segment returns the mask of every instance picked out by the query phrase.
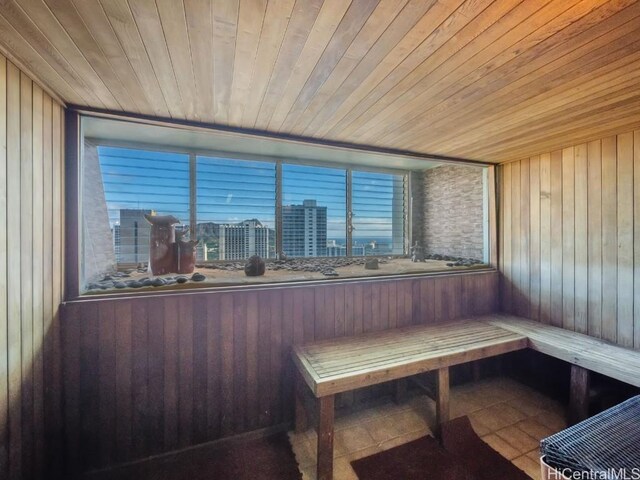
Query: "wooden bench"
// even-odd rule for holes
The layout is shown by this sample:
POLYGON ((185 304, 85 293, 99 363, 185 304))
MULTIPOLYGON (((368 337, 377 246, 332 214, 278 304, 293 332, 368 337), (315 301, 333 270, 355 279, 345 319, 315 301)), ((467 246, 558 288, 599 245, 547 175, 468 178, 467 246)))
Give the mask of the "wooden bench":
POLYGON ((479 320, 528 337, 529 348, 562 360, 571 363, 569 422, 576 423, 588 417, 588 404, 590 380, 589 372, 592 371, 640 388, 640 351, 624 348, 593 337, 518 317, 505 315, 497 316, 478 317, 479 320))
POLYGON ((440 325, 402 328, 354 337, 321 342, 295 348, 293 357, 299 372, 296 390, 296 431, 303 431, 306 427, 306 414, 303 403, 303 381, 318 399, 319 410, 318 415, 317 480, 332 479, 333 456, 334 394, 410 376, 433 370, 437 370, 436 407, 438 425, 449 419, 449 367, 525 348, 527 344, 527 337, 484 322, 472 321, 463 321, 440 325))
POLYGON ((336 339, 295 347, 293 356, 298 372, 296 386, 296 431, 303 431, 306 427, 307 419, 302 398, 308 386, 318 400, 317 480, 331 480, 333 470, 334 394, 435 370, 437 374, 436 403, 437 425, 449 419, 449 367, 522 349, 530 348, 571 363, 571 405, 576 417, 586 416, 586 402, 590 370, 640 387, 640 352, 619 347, 588 336, 517 317, 497 314, 444 324, 402 328, 353 337, 336 339))

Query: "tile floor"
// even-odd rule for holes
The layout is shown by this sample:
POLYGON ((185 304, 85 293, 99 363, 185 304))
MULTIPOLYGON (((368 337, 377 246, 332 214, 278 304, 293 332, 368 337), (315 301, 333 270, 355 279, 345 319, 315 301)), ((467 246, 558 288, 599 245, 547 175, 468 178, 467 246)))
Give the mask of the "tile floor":
MULTIPOLYGON (((541 439, 566 427, 562 405, 532 389, 507 378, 496 378, 451 388, 451 418, 468 415, 477 433, 493 448, 535 479, 539 479, 538 445, 541 439)), ((349 462, 382 451, 429 434, 435 423, 435 403, 427 397, 416 393, 399 405, 390 400, 373 407, 343 415, 338 414, 335 425, 334 450, 334 480, 358 480, 349 462)), ((316 432, 311 429, 301 434, 290 433, 291 442, 304 480, 316 480, 315 470, 316 432)))

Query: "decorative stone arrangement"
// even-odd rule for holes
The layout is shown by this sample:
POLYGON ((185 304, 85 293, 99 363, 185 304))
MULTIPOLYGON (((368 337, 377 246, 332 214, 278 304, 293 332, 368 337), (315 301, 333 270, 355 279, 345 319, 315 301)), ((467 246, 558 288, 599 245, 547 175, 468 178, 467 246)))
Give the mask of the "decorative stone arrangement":
MULTIPOLYGON (((320 273, 326 277, 339 277, 338 268, 358 265, 367 270, 378 270, 380 266, 395 261, 391 257, 334 257, 332 258, 290 258, 265 262, 261 259, 247 262, 231 262, 204 264, 197 264, 193 266, 201 270, 218 270, 228 272, 243 272, 249 276, 259 276, 272 271, 320 273), (248 268, 251 273, 246 273, 248 268)), ((142 264, 136 269, 106 275, 99 281, 91 283, 87 286, 87 290, 104 290, 149 287, 159 287, 190 282, 202 282, 208 278, 203 273, 197 272, 190 275, 172 275, 157 277, 144 276, 138 279, 135 274, 145 274, 148 270, 147 266, 142 264)), ((445 261, 448 267, 470 267, 485 264, 481 260, 469 258, 455 257, 437 254, 423 256, 427 260, 445 261)))
POLYGON ((131 288, 135 289, 145 287, 157 287, 178 284, 183 284, 190 281, 195 282, 200 282, 205 280, 206 276, 198 272, 190 276, 179 275, 174 276, 131 278, 133 270, 125 272, 118 272, 105 275, 100 281, 91 283, 87 286, 87 290, 105 290, 131 288))
MULTIPOLYGON (((277 271, 281 270, 295 272, 316 272, 328 277, 335 277, 340 275, 335 269, 341 267, 345 267, 355 265, 364 265, 373 258, 371 257, 356 257, 308 258, 289 258, 265 262, 265 271, 277 271)), ((234 262, 229 262, 225 263, 205 264, 197 264, 196 267, 200 269, 207 269, 229 271, 242 271, 249 266, 250 262, 246 263, 234 262)), ((388 259, 375 258, 381 264, 388 263, 388 259)), ((246 274, 250 276, 257 276, 253 275, 246 274)))

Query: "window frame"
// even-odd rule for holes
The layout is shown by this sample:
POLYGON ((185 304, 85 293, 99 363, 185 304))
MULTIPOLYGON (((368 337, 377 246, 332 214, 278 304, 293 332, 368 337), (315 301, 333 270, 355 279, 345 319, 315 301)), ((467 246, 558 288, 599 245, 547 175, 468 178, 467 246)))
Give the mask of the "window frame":
MULTIPOLYGON (((274 186, 275 190, 275 227, 276 239, 275 244, 276 254, 282 251, 282 215, 283 165, 296 165, 339 169, 345 171, 345 188, 346 210, 345 221, 346 257, 353 257, 352 239, 353 225, 352 196, 353 192, 352 183, 352 172, 368 172, 402 176, 403 186, 403 253, 390 254, 383 254, 388 257, 401 257, 407 254, 411 241, 411 174, 410 170, 347 165, 343 163, 335 162, 304 160, 294 158, 236 154, 212 150, 200 149, 171 148, 143 143, 103 141, 89 138, 100 147, 120 148, 187 155, 189 156, 189 206, 190 232, 191 238, 195 238, 197 221, 197 167, 198 157, 222 158, 239 161, 262 162, 274 164, 275 168, 274 186)), ((205 261, 199 260, 198 263, 207 264, 222 264, 231 261, 215 259, 205 261)), ((263 259, 268 262, 278 259, 274 257, 263 259)), ((316 256, 311 258, 334 258, 329 256, 316 256)))
MULTIPOLYGON (((418 277, 448 275, 465 275, 498 270, 499 246, 499 187, 501 180, 498 165, 494 163, 400 149, 368 146, 359 144, 249 130, 237 127, 218 126, 197 121, 170 119, 98 108, 70 105, 65 109, 62 135, 64 140, 64 167, 62 200, 63 204, 64 242, 63 297, 65 301, 93 301, 95 297, 80 294, 82 233, 81 206, 81 163, 83 155, 85 137, 83 127, 85 119, 98 119, 125 122, 143 126, 172 128, 178 130, 230 134, 236 134, 240 138, 249 136, 260 139, 307 144, 312 147, 326 147, 344 151, 389 155, 406 158, 410 160, 437 162, 441 164, 464 165, 485 168, 487 173, 487 187, 485 191, 488 205, 487 218, 488 228, 486 232, 489 248, 485 255, 490 259, 486 268, 467 272, 432 271, 378 276, 372 278, 362 277, 340 279, 341 282, 353 282, 374 281, 392 278, 404 279, 418 277)), ((276 282, 245 286, 212 286, 202 290, 213 290, 234 291, 238 289, 272 287, 279 288, 293 284, 290 282, 276 282)), ((154 143, 121 141, 113 142, 100 140, 102 145, 157 149, 158 145, 154 143)), ((104 295, 111 297, 134 296, 138 295, 155 296, 176 293, 171 291, 152 292, 114 292, 104 295)), ((412 217, 410 214, 405 224, 405 244, 411 245, 412 217)), ((407 209, 413 209, 412 181, 405 188, 407 209)), ((311 284, 323 284, 334 280, 321 279, 304 282, 311 284)), ((222 154, 228 158, 235 157, 226 151, 222 154)), ((337 163, 318 161, 319 166, 325 163, 332 165, 337 163)), ((170 150, 180 152, 185 149, 178 147, 170 150)), ((244 154, 242 158, 251 158, 251 154, 244 154)), ((364 170, 368 169, 366 165, 357 165, 364 170)), ((216 152, 213 148, 206 152, 216 152)), ((382 168, 377 171, 389 171, 382 168)))

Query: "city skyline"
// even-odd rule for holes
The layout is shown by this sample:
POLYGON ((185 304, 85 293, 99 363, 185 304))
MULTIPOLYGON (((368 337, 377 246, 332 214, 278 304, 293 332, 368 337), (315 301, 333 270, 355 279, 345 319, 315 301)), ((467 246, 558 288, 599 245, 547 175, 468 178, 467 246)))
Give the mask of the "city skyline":
MULTIPOLYGON (((203 222, 199 226, 207 226, 208 236, 215 236, 215 243, 213 247, 203 240, 199 246, 198 261, 219 260, 241 260, 256 254, 266 259, 277 257, 275 250, 275 230, 263 225, 256 219, 247 219, 241 222, 232 224, 215 224, 211 222, 203 222)), ((334 239, 326 238, 326 216, 322 213, 325 207, 317 207, 315 200, 305 200, 302 205, 293 205, 299 208, 292 211, 289 219, 285 213, 283 220, 283 251, 287 256, 296 257, 346 256, 346 242, 342 244, 334 239), (313 229, 308 222, 311 218, 313 229)), ((149 210, 121 209, 119 213, 121 219, 124 215, 124 229, 121 223, 114 224, 112 231, 114 252, 118 263, 146 263, 149 251, 148 240, 150 229, 144 215, 157 213, 149 210)), ((392 244, 386 244, 387 239, 370 239, 364 242, 353 239, 352 246, 352 255, 359 256, 370 254, 392 254, 392 244)), ((187 231, 186 225, 176 225, 183 227, 181 231, 187 231)), ((197 232, 199 239, 205 233, 197 232)))

